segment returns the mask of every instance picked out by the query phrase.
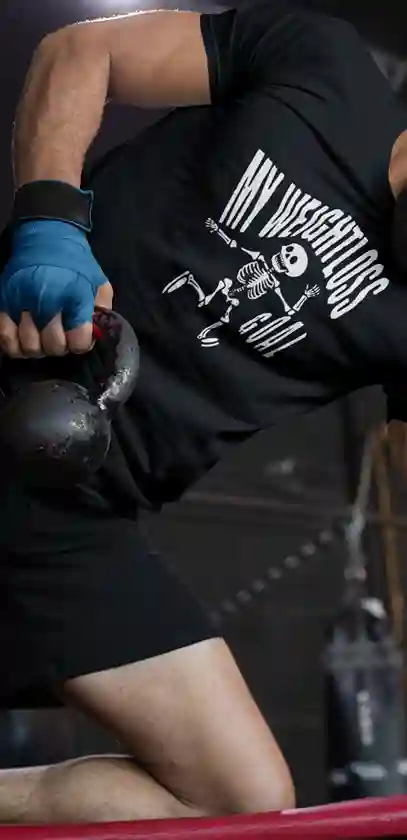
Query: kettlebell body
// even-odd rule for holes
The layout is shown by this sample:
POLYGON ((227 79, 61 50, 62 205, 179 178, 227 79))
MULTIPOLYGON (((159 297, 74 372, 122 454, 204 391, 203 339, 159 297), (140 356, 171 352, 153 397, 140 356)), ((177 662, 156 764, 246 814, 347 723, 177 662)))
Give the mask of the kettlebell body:
POLYGON ((59 380, 48 380, 32 383, 16 393, 3 409, 0 419, 0 438, 5 436, 6 458, 12 461, 12 466, 23 471, 33 484, 48 486, 56 484, 75 484, 83 480, 85 473, 94 471, 100 467, 109 449, 111 438, 111 424, 106 412, 101 412, 99 406, 90 400, 87 390, 76 383, 59 380))
POLYGON ((8 399, 4 399, 0 409, 0 457, 28 483, 40 487, 60 487, 82 483, 92 473, 100 468, 108 452, 111 441, 111 421, 117 408, 127 400, 135 387, 139 365, 139 351, 137 339, 131 327, 118 313, 97 309, 94 318, 95 337, 100 341, 108 343, 111 368, 105 375, 97 396, 91 396, 87 389, 75 382, 59 379, 37 381, 24 386, 8 399))

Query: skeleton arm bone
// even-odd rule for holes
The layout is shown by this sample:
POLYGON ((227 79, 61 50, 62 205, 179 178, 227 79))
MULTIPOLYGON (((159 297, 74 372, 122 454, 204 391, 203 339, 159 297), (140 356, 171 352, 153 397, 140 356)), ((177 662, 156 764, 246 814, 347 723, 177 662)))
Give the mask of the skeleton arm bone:
POLYGON ((305 291, 305 292, 302 296, 293 307, 294 312, 299 312, 309 298, 315 297, 319 294, 320 290, 318 286, 315 286, 310 288, 308 286, 305 291))
POLYGON ((290 314, 290 315, 294 313, 294 308, 291 308, 287 303, 282 293, 281 288, 280 282, 275 280, 275 282, 273 290, 275 294, 279 297, 283 305, 284 311, 286 314, 290 314))

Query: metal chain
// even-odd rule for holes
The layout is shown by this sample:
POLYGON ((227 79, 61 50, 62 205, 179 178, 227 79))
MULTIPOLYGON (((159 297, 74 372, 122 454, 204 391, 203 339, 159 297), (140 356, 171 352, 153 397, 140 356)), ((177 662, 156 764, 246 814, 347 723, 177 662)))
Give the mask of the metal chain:
POLYGON ((289 573, 298 570, 307 560, 314 559, 324 550, 331 549, 336 542, 343 534, 343 528, 336 523, 335 524, 320 530, 314 539, 303 543, 296 552, 283 557, 279 563, 269 566, 261 577, 257 576, 246 586, 222 601, 216 610, 212 611, 212 620, 221 625, 225 620, 233 618, 246 609, 255 605, 260 597, 264 596, 274 585, 289 573))

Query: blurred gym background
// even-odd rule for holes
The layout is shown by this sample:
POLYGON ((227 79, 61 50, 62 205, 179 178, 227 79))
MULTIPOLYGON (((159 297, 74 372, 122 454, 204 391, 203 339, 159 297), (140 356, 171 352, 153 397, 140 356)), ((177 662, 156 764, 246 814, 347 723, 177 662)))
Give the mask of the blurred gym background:
MULTIPOLYGON (((403 713, 404 672, 398 653, 403 648, 405 571, 403 562, 407 534, 406 493, 403 473, 404 443, 402 436, 390 444, 378 430, 374 446, 365 448, 366 493, 351 530, 352 506, 359 484, 364 446, 372 429, 379 428, 384 418, 384 401, 381 392, 371 389, 256 440, 198 484, 179 505, 170 506, 158 517, 145 517, 145 526, 156 546, 206 600, 228 640, 256 698, 277 735, 294 773, 300 806, 332 799, 332 779, 340 785, 345 765, 366 760, 374 782, 380 781, 380 767, 391 781, 372 792, 400 792, 405 779, 403 713), (380 621, 372 635, 362 615, 362 634, 370 645, 381 644, 376 663, 379 714, 398 722, 378 757, 374 731, 366 734, 366 685, 359 681, 358 661, 343 660, 338 672, 332 665, 332 646, 327 648, 327 634, 347 595, 346 610, 360 604, 360 596, 369 594, 370 619, 380 621), (349 571, 366 558, 369 584, 365 593, 350 586, 349 571), (349 756, 332 755, 335 728, 349 739, 349 756), (391 633, 380 623, 382 601, 388 611, 391 633), (392 704, 380 708, 383 688, 388 702, 390 689, 392 704), (337 673, 346 673, 346 685, 337 682, 337 673), (350 705, 341 708, 344 687, 350 705), (385 766, 397 764, 396 776, 385 766), (328 728, 333 714, 336 726, 328 728)), ((0 129, 0 225, 6 224, 12 198, 10 146, 14 111, 32 51, 45 33, 76 20, 154 7, 153 3, 134 0, 2 0, 0 8, 1 118, 0 129)), ((42 763, 111 747, 104 736, 77 715, 60 709, 39 711, 5 709, 0 711, 0 766, 42 763)), ((351 20, 360 30, 379 65, 401 97, 407 98, 407 8, 391 0, 303 0, 304 5, 325 9, 351 20)), ((101 136, 91 154, 95 158, 161 116, 136 109, 109 107, 101 136)), ((160 1, 160 6, 219 12, 226 4, 193 0, 176 3, 160 1)), ((367 792, 355 786, 338 793, 339 798, 367 792)), ((349 626, 341 623, 339 642, 349 643, 349 626)), ((366 777, 356 769, 355 779, 366 777)))

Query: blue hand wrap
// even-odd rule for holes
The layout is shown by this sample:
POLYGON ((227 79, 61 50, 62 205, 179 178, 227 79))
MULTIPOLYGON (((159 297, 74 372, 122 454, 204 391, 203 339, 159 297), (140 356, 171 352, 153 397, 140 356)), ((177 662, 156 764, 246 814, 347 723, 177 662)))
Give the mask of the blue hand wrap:
POLYGON ((70 330, 92 321, 95 297, 99 288, 109 282, 93 255, 84 231, 69 223, 50 220, 25 222, 14 232, 12 255, 0 277, 0 311, 6 312, 15 323, 19 325, 23 311, 29 311, 38 329, 42 330, 58 313, 62 313, 64 329, 70 330))

